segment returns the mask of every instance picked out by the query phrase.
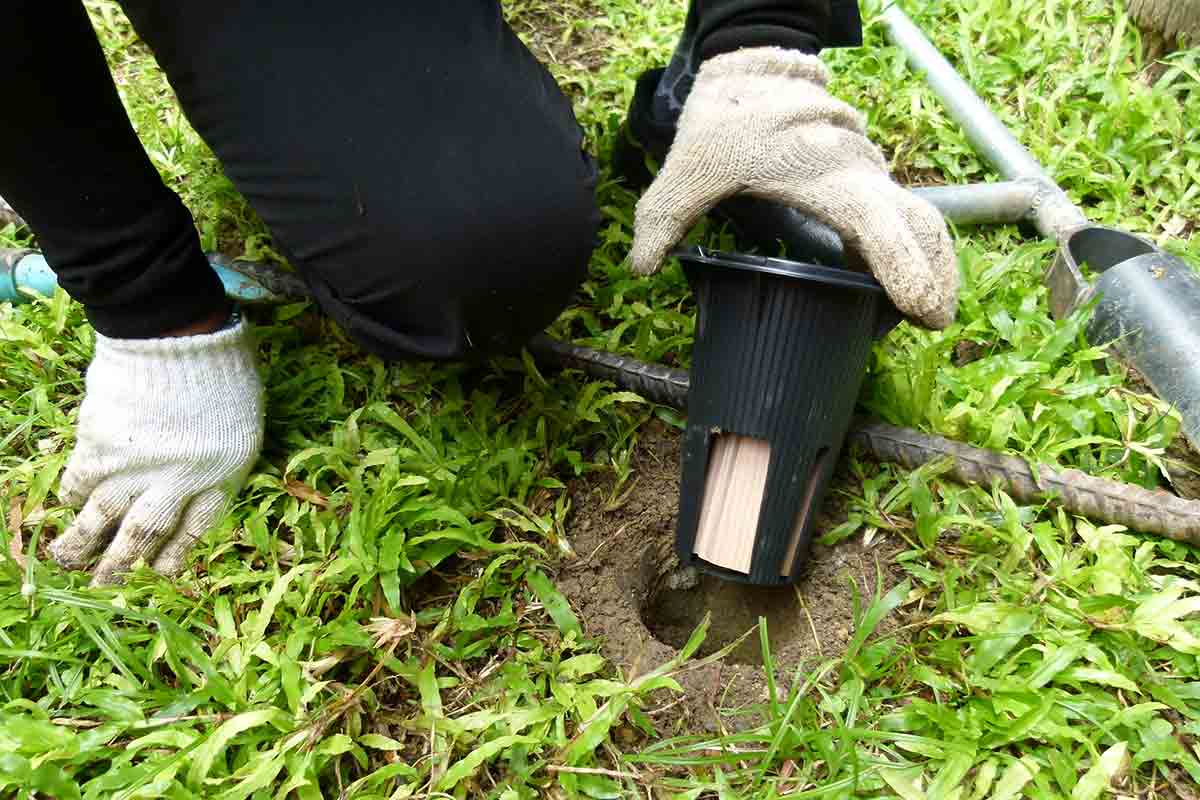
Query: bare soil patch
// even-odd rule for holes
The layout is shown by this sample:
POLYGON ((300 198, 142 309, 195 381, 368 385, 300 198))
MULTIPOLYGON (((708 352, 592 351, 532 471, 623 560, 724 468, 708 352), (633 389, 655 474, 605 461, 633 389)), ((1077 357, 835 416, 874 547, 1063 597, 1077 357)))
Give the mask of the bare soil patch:
MULTIPOLYGON (((797 587, 759 588, 726 582, 680 567, 673 550, 679 486, 679 433, 657 422, 644 428, 635 461, 635 484, 613 502, 612 479, 572 486, 574 509, 567 533, 578 556, 559 567, 556 583, 576 608, 588 634, 601 640, 603 652, 629 678, 643 673, 674 657, 707 612, 712 612, 711 627, 701 654, 714 653, 756 625, 760 615, 766 617, 777 683, 784 692, 797 674, 843 654, 854 631, 854 594, 868 603, 880 583, 886 592, 903 578, 893 559, 903 543, 879 537, 867 548, 856 538, 828 547, 814 545, 805 577, 797 587)), ((754 633, 721 662, 682 674, 683 696, 663 696, 664 707, 654 715, 661 734, 741 728, 754 722, 754 715, 725 713, 766 702, 767 685, 758 634, 754 633)), ((845 518, 832 489, 819 522, 819 531, 827 530, 845 518)), ((885 620, 881 632, 896 628, 896 620, 885 620)))

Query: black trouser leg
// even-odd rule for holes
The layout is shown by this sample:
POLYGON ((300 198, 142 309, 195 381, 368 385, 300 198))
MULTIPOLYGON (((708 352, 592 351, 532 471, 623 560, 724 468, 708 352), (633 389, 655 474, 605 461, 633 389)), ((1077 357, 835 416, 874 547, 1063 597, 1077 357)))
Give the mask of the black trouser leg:
POLYGON ((140 35, 153 48, 187 114, 327 310, 363 345, 383 355, 449 358, 516 346, 559 314, 583 276, 599 219, 594 199, 595 169, 581 149, 581 135, 568 103, 549 76, 504 23, 497 3, 474 0, 410 3, 321 0, 307 3, 126 0, 124 5, 140 35))
POLYGON ((114 336, 151 336, 201 320, 226 306, 219 281, 208 267, 190 216, 174 193, 164 186, 133 131, 121 105, 97 41, 80 0, 17 0, 0 7, 0 57, 5 61, 5 112, 0 124, 0 193, 30 225, 66 291, 85 304, 96 330, 114 336))
POLYGON ((542 328, 560 312, 584 274, 598 217, 593 198, 594 174, 567 99, 503 21, 497 2, 454 0, 425 3, 342 0, 185 1, 124 0, 127 12, 164 67, 191 121, 221 159, 228 174, 265 221, 326 310, 366 347, 388 356, 458 357, 474 351, 512 347, 542 328))

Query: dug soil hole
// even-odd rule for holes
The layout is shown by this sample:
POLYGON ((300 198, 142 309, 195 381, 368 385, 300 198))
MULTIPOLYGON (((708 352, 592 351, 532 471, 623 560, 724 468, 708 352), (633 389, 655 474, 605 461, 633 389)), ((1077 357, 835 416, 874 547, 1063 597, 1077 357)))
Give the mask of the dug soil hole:
MULTIPOLYGON (((573 511, 566 530, 576 556, 560 565, 556 582, 580 615, 588 634, 602 641, 603 653, 629 678, 647 672, 675 656, 708 612, 712 621, 700 655, 714 653, 757 626, 759 617, 765 617, 777 684, 784 693, 798 675, 844 653, 855 629, 854 607, 895 586, 904 577, 893 561, 904 543, 878 536, 868 547, 857 536, 833 546, 813 545, 804 579, 794 587, 762 588, 730 583, 680 567, 673 550, 679 488, 679 433, 657 422, 643 430, 630 482, 615 488, 611 477, 593 482, 580 481, 572 489, 573 511)), ((753 723, 753 716, 723 714, 768 700, 762 644, 756 630, 720 662, 680 673, 683 696, 664 696, 657 720, 660 732, 698 732, 753 723)), ((835 478, 818 519, 818 536, 845 519, 835 478)), ((883 620, 875 635, 897 628, 895 617, 883 620)))

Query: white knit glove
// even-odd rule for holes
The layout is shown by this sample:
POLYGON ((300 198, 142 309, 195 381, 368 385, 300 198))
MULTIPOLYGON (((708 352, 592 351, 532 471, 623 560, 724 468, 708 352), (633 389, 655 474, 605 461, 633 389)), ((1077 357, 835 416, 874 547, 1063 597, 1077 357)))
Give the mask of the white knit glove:
POLYGON ((113 339, 97 334, 94 358, 86 374, 86 394, 79 415, 76 446, 59 486, 63 502, 82 508, 69 528, 49 546, 56 561, 69 568, 80 568, 103 549, 105 553, 94 571, 93 585, 112 584, 141 558, 162 574, 179 573, 193 544, 218 520, 228 501, 238 492, 261 449, 263 434, 263 394, 245 322, 213 334, 144 340, 113 339))
POLYGON ((828 73, 819 58, 776 47, 747 48, 713 57, 702 65, 683 109, 671 149, 660 172, 637 205, 632 265, 642 275, 657 271, 667 253, 708 209, 732 195, 744 193, 789 205, 835 229, 846 245, 859 253, 902 313, 929 328, 946 328, 955 318, 959 277, 953 247, 943 219, 934 207, 891 181, 883 155, 866 137, 862 115, 825 92, 828 73))

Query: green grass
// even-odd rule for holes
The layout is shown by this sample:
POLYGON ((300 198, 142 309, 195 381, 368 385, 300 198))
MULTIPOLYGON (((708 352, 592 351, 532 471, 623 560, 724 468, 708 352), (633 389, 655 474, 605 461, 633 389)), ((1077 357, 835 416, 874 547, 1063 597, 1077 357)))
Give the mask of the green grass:
MULTIPOLYGON (((673 685, 677 662, 628 681, 606 664, 553 584, 553 561, 571 549, 566 480, 624 473, 641 424, 669 413, 576 374, 550 375, 515 357, 480 367, 386 364, 361 354, 328 324, 297 325, 302 305, 268 311, 258 328, 270 406, 266 453, 237 505, 198 549, 192 570, 172 583, 142 571, 120 590, 96 591, 38 557, 39 549, 72 519, 52 493, 69 448, 92 337, 78 307, 62 296, 0 311, 0 479, 5 545, 0 568, 0 794, 15 797, 530 797, 546 795, 722 797, 1099 798, 1113 779, 1126 796, 1186 797, 1200 777, 1196 738, 1200 733, 1200 559, 1195 549, 944 482, 937 473, 855 464, 856 480, 845 487, 850 519, 829 537, 889 534, 908 545, 897 559, 909 577, 899 589, 863 598, 851 650, 781 687, 759 727, 727 737, 656 737, 638 708, 652 691, 673 685), (881 617, 901 611, 904 636, 873 634, 881 617)), ((1177 53, 1164 81, 1151 90, 1138 81, 1137 33, 1103 0, 957 0, 930 7, 919 21, 1093 219, 1172 238, 1166 246, 1200 262, 1200 53, 1177 53)), ((1159 402, 1131 388, 1118 364, 1080 339, 1079 320, 1053 323, 1039 278, 1052 250, 1011 228, 956 231, 965 284, 958 325, 938 334, 902 327, 877 349, 862 404, 878 417, 1146 486, 1160 485, 1162 456, 1178 425, 1159 402), (967 339, 982 357, 956 368, 951 352, 967 339)), ((157 166, 192 209, 207 248, 271 259, 270 239, 178 112, 169 91, 112 3, 90 3, 131 115, 157 166)), ((527 0, 508 9, 535 32, 544 12, 566 27, 550 47, 594 149, 606 152, 641 68, 666 58, 683 18, 681 1, 598 0, 579 22, 561 5, 527 0), (578 44, 603 46, 604 61, 592 72, 568 55, 578 44)), ((625 268, 635 197, 606 177, 599 192, 606 220, 583 295, 553 329, 582 343, 686 365, 694 322, 684 280, 676 265, 652 279, 633 278, 625 268)), ((836 92, 864 110, 899 172, 953 181, 984 180, 990 173, 872 24, 866 50, 831 54, 836 92)), ((701 226, 695 236, 718 244, 722 232, 701 226)), ((0 241, 23 244, 23 233, 8 229, 0 241)))

